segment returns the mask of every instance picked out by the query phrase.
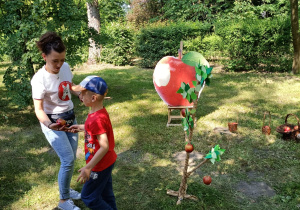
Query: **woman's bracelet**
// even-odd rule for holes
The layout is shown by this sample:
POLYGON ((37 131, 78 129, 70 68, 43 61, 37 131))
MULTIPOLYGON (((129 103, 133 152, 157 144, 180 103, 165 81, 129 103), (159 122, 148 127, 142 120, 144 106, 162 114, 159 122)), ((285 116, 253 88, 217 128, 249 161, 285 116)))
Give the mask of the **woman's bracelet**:
POLYGON ((80 100, 80 96, 81 92, 79 92, 78 97, 80 100))
POLYGON ((47 127, 50 129, 51 129, 50 126, 51 125, 54 123, 52 122, 50 123, 49 123, 47 127))

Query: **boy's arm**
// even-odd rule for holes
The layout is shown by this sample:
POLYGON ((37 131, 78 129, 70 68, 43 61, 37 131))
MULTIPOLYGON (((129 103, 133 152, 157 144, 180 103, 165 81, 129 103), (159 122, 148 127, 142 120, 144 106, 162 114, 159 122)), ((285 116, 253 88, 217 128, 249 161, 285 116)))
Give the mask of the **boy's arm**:
POLYGON ((99 150, 96 152, 94 156, 84 168, 79 169, 79 172, 81 172, 77 180, 77 182, 80 181, 78 182, 84 183, 89 180, 91 171, 96 165, 105 155, 107 152, 109 148, 109 144, 108 139, 106 133, 102 134, 97 136, 100 146, 99 150))
POLYGON ((68 132, 77 133, 81 131, 84 131, 84 124, 75 124, 77 125, 73 125, 69 127, 68 127, 66 131, 68 132))

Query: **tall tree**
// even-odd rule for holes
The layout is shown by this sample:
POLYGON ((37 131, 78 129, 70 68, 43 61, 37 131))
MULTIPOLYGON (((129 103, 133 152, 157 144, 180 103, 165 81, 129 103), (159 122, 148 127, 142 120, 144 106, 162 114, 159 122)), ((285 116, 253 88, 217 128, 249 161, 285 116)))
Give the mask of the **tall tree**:
POLYGON ((88 64, 95 64, 100 56, 100 47, 98 46, 94 37, 100 34, 100 16, 98 4, 98 0, 91 0, 86 2, 87 8, 88 26, 90 31, 90 35, 89 42, 90 43, 89 48, 88 64))
POLYGON ((293 61, 292 70, 294 74, 299 74, 300 72, 300 39, 299 30, 298 11, 298 0, 290 0, 291 12, 291 26, 293 42, 294 54, 293 61))

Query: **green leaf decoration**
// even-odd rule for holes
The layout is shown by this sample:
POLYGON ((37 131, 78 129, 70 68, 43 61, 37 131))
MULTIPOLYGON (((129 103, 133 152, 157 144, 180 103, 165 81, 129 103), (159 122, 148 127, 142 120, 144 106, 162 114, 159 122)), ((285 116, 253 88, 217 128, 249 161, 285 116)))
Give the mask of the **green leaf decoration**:
POLYGON ((187 91, 191 88, 190 87, 189 84, 186 84, 184 90, 187 91))
POLYGON ((205 158, 207 159, 211 159, 212 157, 212 155, 211 154, 207 154, 205 158))
POLYGON ((211 72, 213 68, 211 67, 210 67, 206 69, 206 72, 208 75, 212 73, 211 72))
POLYGON ((191 95, 189 94, 187 94, 186 98, 191 104, 191 95))
POLYGON ((197 67, 194 69, 196 70, 196 74, 201 75, 201 69, 197 67))
POLYGON ((199 85, 197 85, 195 90, 197 91, 195 92, 199 92, 202 86, 201 85, 200 83, 199 85))
POLYGON ((193 94, 191 93, 195 92, 195 88, 190 88, 187 92, 189 93, 187 94, 193 94))
POLYGON ((206 59, 202 56, 203 55, 197 52, 192 51, 190 52, 189 52, 182 57, 182 62, 188 65, 192 66, 197 67, 199 63, 205 66, 209 66, 209 64, 206 59))
POLYGON ((181 84, 181 89, 183 89, 184 90, 186 85, 183 81, 181 84))
POLYGON ((209 86, 210 84, 210 78, 207 78, 205 81, 206 85, 209 86))
POLYGON ((220 161, 221 159, 221 157, 220 157, 225 151, 225 149, 221 149, 219 145, 216 145, 215 147, 211 149, 211 150, 205 157, 206 159, 210 159, 210 160, 214 165, 215 161, 220 161))
POLYGON ((196 79, 200 82, 202 78, 201 75, 197 74, 196 75, 196 79))
POLYGON ((187 96, 187 92, 183 92, 182 94, 183 98, 186 98, 187 96))
POLYGON ((175 93, 183 93, 184 92, 182 88, 181 88, 175 93))
POLYGON ((197 95, 193 92, 192 91, 191 96, 192 100, 196 100, 197 99, 197 95))
POLYGON ((203 85, 204 80, 205 81, 203 77, 201 79, 200 85, 201 84, 202 87, 203 85))
POLYGON ((197 81, 192 81, 193 85, 196 87, 197 85, 197 81))
POLYGON ((193 128, 194 126, 194 121, 190 122, 190 127, 193 128))
POLYGON ((208 73, 203 72, 201 75, 204 80, 206 79, 208 75, 206 74, 208 73))

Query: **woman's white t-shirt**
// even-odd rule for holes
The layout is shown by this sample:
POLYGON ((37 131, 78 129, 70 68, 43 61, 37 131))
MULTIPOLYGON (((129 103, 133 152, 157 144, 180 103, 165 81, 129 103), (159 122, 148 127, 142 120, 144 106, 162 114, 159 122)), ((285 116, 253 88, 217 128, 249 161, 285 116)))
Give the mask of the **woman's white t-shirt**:
POLYGON ((57 114, 65 112, 75 108, 71 99, 71 94, 72 80, 73 76, 69 66, 67 63, 64 63, 61 68, 58 74, 52 74, 46 71, 45 66, 42 67, 33 77, 31 81, 32 91, 32 98, 40 100, 43 99, 43 108, 46 114, 57 114))

